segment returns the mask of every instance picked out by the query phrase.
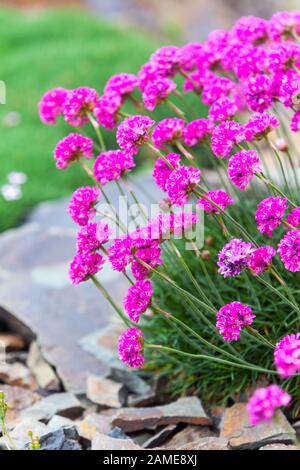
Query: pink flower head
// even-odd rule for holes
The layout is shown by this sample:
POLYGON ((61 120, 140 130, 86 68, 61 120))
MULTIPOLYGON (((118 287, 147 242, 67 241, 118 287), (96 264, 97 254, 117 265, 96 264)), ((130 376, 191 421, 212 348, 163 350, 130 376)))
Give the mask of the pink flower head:
POLYGON ((175 82, 170 79, 166 78, 157 78, 157 80, 149 82, 144 88, 142 96, 145 107, 148 111, 153 111, 156 107, 158 105, 165 101, 173 90, 176 88, 175 82))
POLYGON ((107 129, 113 129, 116 125, 119 118, 119 111, 122 105, 122 99, 121 95, 113 91, 109 91, 102 95, 98 100, 95 106, 94 114, 98 123, 102 126, 107 129))
POLYGON ((220 308, 220 309, 217 313, 217 318, 216 327, 219 331, 225 341, 231 342, 232 341, 236 341, 240 339, 240 334, 243 328, 247 325, 251 325, 255 317, 250 307, 239 302, 235 301, 227 304, 220 308))
POLYGON ((132 250, 133 246, 133 242, 128 235, 123 235, 114 239, 111 245, 108 249, 108 257, 110 262, 112 266, 112 269, 120 272, 124 272, 127 266, 132 262, 133 258, 133 254, 132 250))
POLYGON ((169 177, 166 183, 165 188, 166 192, 172 203, 172 204, 180 206, 184 205, 188 200, 189 197, 195 187, 200 181, 201 171, 197 168, 185 166, 182 166, 172 172, 169 177))
POLYGON ((258 424, 263 421, 268 421, 272 419, 275 413, 276 409, 289 404, 291 397, 288 393, 284 392, 280 387, 274 384, 263 388, 258 388, 251 397, 248 402, 247 406, 247 410, 250 424, 254 426, 258 424))
POLYGON ((243 16, 237 20, 233 27, 231 31, 231 35, 237 39, 242 44, 246 42, 249 42, 256 45, 260 44, 266 41, 268 37, 267 30, 268 22, 262 18, 251 16, 243 16))
POLYGON ((246 83, 245 90, 245 96, 246 102, 250 110, 257 112, 262 112, 271 107, 272 105, 272 79, 267 75, 261 73, 256 75, 250 76, 246 83))
POLYGON ((154 167, 152 175, 158 187, 164 191, 166 190, 166 183, 169 177, 174 170, 178 167, 181 157, 178 153, 170 153, 161 158, 161 157, 157 159, 154 167), (169 163, 169 166, 165 161, 166 159, 169 163))
POLYGON ((300 110, 297 110, 293 115, 291 120, 290 127, 293 132, 298 132, 300 129, 300 110))
POLYGON ((198 63, 203 51, 204 46, 200 43, 187 43, 185 46, 181 47, 179 54, 180 56, 180 68, 186 72, 194 69, 197 68, 198 63))
POLYGON ((111 76, 107 82, 104 89, 104 94, 109 93, 116 93, 121 96, 125 95, 129 95, 134 89, 137 86, 138 80, 136 76, 132 74, 128 73, 123 73, 111 76))
POLYGON ((286 218, 286 222, 296 228, 300 228, 300 207, 297 207, 291 211, 286 218))
POLYGON ((178 47, 170 45, 172 46, 164 46, 158 49, 155 53, 150 56, 150 62, 154 64, 160 68, 158 69, 163 69, 169 77, 174 76, 178 68, 180 60, 180 50, 178 47))
POLYGON ((128 291, 124 300, 124 307, 126 312, 131 320, 137 323, 139 321, 141 314, 145 312, 150 304, 153 293, 153 288, 150 280, 142 280, 138 281, 128 289, 128 291))
POLYGON ((244 132, 245 140, 248 141, 259 140, 263 138, 275 128, 279 127, 279 123, 278 119, 274 115, 263 112, 264 113, 253 113, 248 122, 244 127, 244 132))
POLYGON ((100 222, 92 222, 94 223, 89 223, 80 229, 77 235, 77 252, 83 253, 96 251, 105 243, 108 241, 112 233, 112 231, 106 223, 100 222))
POLYGON ((300 333, 294 333, 296 334, 291 334, 284 337, 276 344, 274 352, 274 361, 278 372, 282 378, 286 378, 294 375, 300 372, 300 333))
POLYGON ((274 229, 280 225, 285 211, 287 208, 287 200, 279 196, 274 197, 269 197, 263 200, 258 204, 257 209, 255 216, 256 221, 258 225, 258 229, 261 233, 265 233, 272 237, 272 233, 274 229))
POLYGON ((95 206, 98 202, 99 198, 101 194, 101 190, 97 187, 92 187, 87 186, 79 188, 74 192, 70 201, 68 205, 68 211, 74 222, 82 226, 87 225, 90 219, 94 217, 96 213, 95 206))
POLYGON ((142 145, 149 140, 149 129, 153 126, 155 122, 147 116, 140 115, 136 115, 127 118, 122 121, 117 130, 116 138, 118 144, 120 148, 133 155, 138 154, 138 148, 142 145))
POLYGON ((125 364, 132 368, 139 368, 143 367, 144 363, 143 349, 144 337, 142 331, 137 328, 133 327, 124 331, 120 336, 118 342, 118 347, 120 360, 125 364))
POLYGON ((300 49, 299 44, 289 42, 289 43, 276 44, 268 53, 266 63, 266 67, 273 72, 285 71, 289 69, 298 63, 300 58, 300 49))
POLYGON ((211 73, 207 73, 203 85, 202 100, 205 105, 212 105, 216 101, 222 97, 228 96, 230 92, 232 92, 236 85, 230 79, 216 75, 210 72, 211 73))
POLYGON ((159 64, 151 62, 148 62, 142 66, 138 74, 138 85, 141 91, 143 91, 148 84, 152 82, 154 82, 159 78, 167 78, 167 71, 160 66, 159 64))
POLYGON ((276 255, 276 250, 271 246, 263 246, 253 250, 251 254, 247 261, 248 266, 255 275, 259 275, 263 273, 270 265, 272 261, 272 257, 276 255))
POLYGON ((213 131, 211 141, 211 146, 213 151, 215 155, 221 158, 224 158, 228 156, 236 143, 240 142, 242 137, 242 126, 238 122, 232 121, 225 121, 218 125, 213 131))
POLYGON ((98 253, 94 252, 89 252, 87 253, 78 253, 73 259, 70 265, 69 272, 69 276, 72 284, 78 284, 89 279, 93 275, 94 275, 101 270, 104 263, 105 262, 103 256, 98 253))
POLYGON ((233 69, 237 77, 241 80, 246 79, 250 76, 258 73, 262 70, 262 65, 265 61, 267 54, 264 48, 259 48, 252 45, 247 43, 241 47, 240 51, 233 64, 233 69))
POLYGON ((261 172, 261 163, 258 155, 255 150, 243 150, 236 153, 229 159, 228 166, 228 175, 233 184, 239 188, 239 189, 244 190, 252 180, 255 173, 261 172))
POLYGON ((140 263, 139 260, 143 261, 145 263, 152 268, 156 268, 162 264, 161 255, 161 250, 159 246, 158 247, 156 242, 152 242, 152 243, 138 249, 135 254, 136 259, 132 260, 131 270, 133 275, 136 280, 141 280, 145 279, 148 275, 152 273, 150 269, 140 263))
POLYGON ((183 120, 179 118, 166 118, 159 122, 155 127, 152 134, 152 139, 155 147, 160 148, 164 148, 166 144, 172 144, 181 137, 181 134, 185 124, 183 120))
POLYGON ((64 104, 63 108, 63 112, 66 122, 72 126, 83 126, 88 120, 88 113, 93 111, 97 101, 98 97, 96 90, 86 87, 81 87, 68 91, 64 104))
POLYGON ((283 263, 286 269, 292 272, 296 272, 300 271, 300 229, 292 230, 287 233, 281 240, 278 246, 278 252, 283 263))
POLYGON ((89 138, 81 135, 81 134, 74 133, 67 136, 58 143, 56 147, 54 152, 54 156, 56 163, 57 168, 62 169, 66 169, 69 165, 71 163, 78 160, 83 157, 89 159, 93 158, 93 141, 89 138))
POLYGON ((273 14, 268 23, 268 33, 271 39, 275 41, 279 41, 287 39, 293 39, 293 33, 297 31, 297 26, 299 26, 299 15, 295 12, 284 11, 280 11, 273 14))
POLYGON ((182 131, 182 137, 185 144, 190 147, 194 146, 203 141, 210 135, 212 131, 214 126, 212 122, 209 119, 201 118, 190 122, 186 125, 182 131))
MULTIPOLYGON (((210 191, 205 194, 206 198, 207 198, 217 205, 223 210, 229 205, 233 204, 234 202, 230 195, 224 191, 222 190, 213 190, 215 191, 210 191)), ((207 200, 202 198, 197 201, 197 206, 203 209, 204 211, 212 213, 220 213, 221 211, 220 209, 207 200)))
POLYGON ((135 166, 135 163, 132 155, 124 152, 120 150, 113 150, 102 152, 96 159, 94 165, 94 175, 97 181, 104 185, 111 181, 119 179, 124 173, 135 166))
POLYGON ((278 98, 279 101, 284 104, 285 107, 292 107, 297 104, 299 100, 300 88, 300 77, 298 73, 293 69, 289 69, 284 73, 279 73, 275 74, 273 88, 274 86, 274 92, 278 98))
POLYGON ((60 87, 48 90, 42 97, 39 103, 39 115, 42 122, 46 124, 55 124, 58 116, 62 114, 63 110, 63 106, 68 92, 66 89, 60 87))
POLYGON ((224 245, 218 256, 218 263, 219 268, 218 272, 226 278, 229 277, 234 277, 240 274, 247 265, 247 260, 253 250, 252 244, 244 241, 240 239, 232 239, 231 241, 224 245))
POLYGON ((214 102, 211 106, 209 110, 209 118, 213 121, 224 121, 231 118, 235 115, 238 110, 238 109, 234 101, 226 96, 220 98, 214 102))

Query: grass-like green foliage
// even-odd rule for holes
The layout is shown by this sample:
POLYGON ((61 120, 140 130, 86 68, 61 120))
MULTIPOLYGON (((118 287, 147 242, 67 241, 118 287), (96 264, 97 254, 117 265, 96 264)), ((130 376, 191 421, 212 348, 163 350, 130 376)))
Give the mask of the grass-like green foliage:
MULTIPOLYGON (((5 184, 9 171, 24 171, 28 176, 28 181, 23 188, 24 196, 20 201, 7 202, 0 195, 0 231, 18 224, 35 204, 41 201, 57 198, 70 194, 74 189, 88 182, 87 178, 76 168, 70 168, 66 171, 58 171, 51 156, 56 143, 73 129, 60 121, 58 126, 45 126, 40 122, 37 112, 37 104, 42 94, 49 88, 59 86, 69 88, 84 86, 95 87, 101 94, 103 86, 110 75, 124 71, 136 72, 158 45, 154 40, 134 31, 114 27, 81 11, 52 11, 28 15, 0 9, 0 47, 1 69, 0 79, 6 83, 7 93, 7 105, 0 105, 0 156, 1 160, 0 185, 5 184), (6 127, 3 121, 5 114, 10 111, 15 111, 21 114, 22 121, 17 127, 6 127)), ((112 147, 116 147, 113 134, 107 133, 106 139, 112 147)))
MULTIPOLYGON (((250 306, 257 317, 252 325, 265 338, 274 344, 283 336, 299 330, 300 319, 298 314, 279 297, 248 272, 244 272, 238 277, 224 279, 217 271, 217 257, 226 240, 215 220, 210 216, 205 216, 205 239, 210 242, 204 244, 203 249, 210 251, 210 259, 205 261, 196 257, 193 251, 186 251, 182 242, 176 242, 187 264, 200 288, 211 301, 216 310, 225 304, 234 301, 240 301, 250 306)), ((148 366, 168 376, 171 391, 176 395, 188 392, 199 394, 206 403, 227 403, 252 386, 257 387, 258 383, 271 383, 278 380, 277 376, 221 364, 207 360, 184 357, 174 353, 146 349, 148 366)), ((214 327, 216 320, 215 315, 196 305, 191 307, 184 297, 165 281, 155 275, 154 279, 156 303, 162 308, 171 313, 192 328, 210 343, 235 356, 259 367, 274 370, 272 349, 261 344, 245 330, 241 333, 241 341, 226 343, 214 327)), ((147 343, 159 344, 194 354, 200 354, 229 359, 202 343, 182 328, 156 312, 153 317, 146 319, 143 328, 147 343)), ((257 201, 253 192, 243 195, 240 207, 233 207, 228 209, 260 244, 268 244, 267 240, 260 236, 252 219, 257 201)), ((190 292, 199 299, 203 300, 200 291, 196 289, 183 266, 170 248, 164 250, 164 257, 170 277, 181 287, 190 292)), ((275 267, 288 285, 298 305, 300 300, 299 289, 299 273, 290 273, 283 268, 279 260, 274 260, 275 267)), ((295 397, 294 412, 299 410, 299 395, 300 377, 295 377, 282 381, 282 386, 295 397)), ((263 277, 286 296, 284 288, 266 272, 263 277)), ((276 237, 268 242, 275 245, 283 234, 283 230, 276 229, 276 237)), ((238 238, 243 238, 230 224, 226 222, 230 232, 238 238)), ((260 191, 256 191, 260 198, 264 197, 260 191)))

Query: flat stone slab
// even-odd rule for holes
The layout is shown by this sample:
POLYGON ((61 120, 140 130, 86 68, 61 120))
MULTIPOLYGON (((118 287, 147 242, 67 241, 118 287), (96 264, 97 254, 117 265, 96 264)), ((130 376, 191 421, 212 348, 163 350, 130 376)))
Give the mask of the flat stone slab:
POLYGON ((202 425, 211 425, 211 419, 208 417, 203 409, 201 402, 197 397, 184 397, 170 404, 158 407, 136 408, 123 408, 113 417, 112 422, 113 425, 119 427, 126 432, 132 432, 147 429, 154 429, 158 427, 171 424, 184 423, 202 425))
POLYGON ((121 408, 125 402, 126 396, 124 386, 121 384, 105 378, 90 374, 87 379, 87 397, 94 403, 104 406, 114 408, 121 408))
POLYGON ((211 451, 220 450, 225 451, 229 450, 228 447, 228 443, 227 439, 219 437, 205 437, 192 442, 188 443, 183 446, 178 447, 173 449, 174 450, 200 450, 206 451, 204 450, 211 451))
POLYGON ((226 409, 224 413, 221 425, 221 430, 220 437, 226 438, 229 442, 230 447, 233 449, 257 449, 268 444, 279 443, 292 443, 295 436, 295 431, 289 423, 281 411, 279 410, 271 421, 261 423, 256 426, 251 426, 249 423, 248 417, 246 409, 246 404, 242 403, 238 403, 226 409))
POLYGON ((188 425, 182 430, 177 433, 165 443, 163 447, 166 449, 176 449, 185 445, 189 443, 209 437, 216 437, 212 430, 209 427, 203 426, 188 425))
POLYGON ((102 433, 97 433, 92 441, 92 450, 144 450, 137 445, 130 439, 119 439, 106 435, 102 433))
POLYGON ((42 421, 48 422, 54 415, 59 415, 64 417, 73 419, 77 418, 81 414, 83 410, 81 405, 78 399, 72 394, 68 392, 63 393, 56 393, 44 398, 26 409, 21 413, 21 418, 32 418, 37 420, 42 421))

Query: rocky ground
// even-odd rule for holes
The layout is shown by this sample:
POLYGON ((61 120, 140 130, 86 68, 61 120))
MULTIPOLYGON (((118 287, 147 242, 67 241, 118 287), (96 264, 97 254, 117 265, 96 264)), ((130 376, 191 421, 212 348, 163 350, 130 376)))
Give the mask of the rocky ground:
MULTIPOLYGON (((18 449, 28 448, 30 440, 28 430, 39 436, 42 449, 108 449, 172 449, 209 450, 250 449, 271 450, 276 449, 297 450, 293 444, 300 422, 289 423, 281 412, 275 421, 254 428, 249 426, 244 403, 237 403, 229 408, 203 409, 200 397, 183 397, 176 400, 164 395, 165 383, 144 373, 139 375, 123 367, 116 355, 118 334, 123 328, 104 300, 89 282, 76 287, 70 286, 67 276, 68 264, 74 253, 76 229, 66 214, 66 200, 39 205, 22 227, 3 233, 0 238, 0 345, 5 346, 6 354, 0 355, 0 388, 4 393, 9 406, 7 420, 11 435, 18 449)), ((117 300, 121 300, 126 287, 120 276, 108 270, 102 271, 101 278, 106 287, 117 300)), ((153 190, 147 177, 143 179, 143 190, 136 188, 140 198, 146 200, 148 191, 154 196, 153 190)), ((0 449, 7 449, 7 443, 3 435, 0 439, 0 449)), ((116 203, 116 193, 111 193, 110 198, 116 203)))

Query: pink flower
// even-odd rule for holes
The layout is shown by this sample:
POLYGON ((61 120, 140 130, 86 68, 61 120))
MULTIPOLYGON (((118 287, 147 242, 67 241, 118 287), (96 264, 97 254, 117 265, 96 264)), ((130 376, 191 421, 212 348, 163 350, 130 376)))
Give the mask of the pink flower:
POLYGON ((255 174, 261 172, 261 163, 258 155, 255 150, 243 150, 239 152, 230 157, 228 164, 228 174, 229 178, 235 186, 242 190, 244 190, 252 180, 255 174))
POLYGON ((185 166, 182 166, 172 172, 169 177, 166 183, 165 188, 166 192, 172 203, 172 204, 180 206, 184 205, 188 200, 189 197, 195 187, 200 181, 201 171, 197 168, 185 166))
MULTIPOLYGON (((206 198, 207 198, 217 205, 223 210, 229 205, 233 204, 235 202, 234 201, 229 194, 228 194, 224 191, 220 190, 216 190, 214 191, 210 191, 205 194, 206 198)), ((199 199, 197 203, 197 206, 203 209, 204 211, 212 213, 219 213, 222 211, 210 202, 205 199, 199 199)))
POLYGON ((118 144, 120 148, 133 155, 138 154, 138 148, 149 140, 149 129, 153 126, 155 122, 147 116, 140 115, 136 115, 127 118, 122 121, 117 130, 116 138, 118 144))
POLYGON ((290 377, 300 372, 300 333, 294 333, 296 334, 291 334, 284 337, 276 344, 274 352, 274 361, 278 372, 282 378, 290 377))
POLYGON ((231 118, 235 115, 238 110, 238 109, 234 101, 226 96, 220 98, 214 102, 211 106, 209 110, 209 118, 213 121, 224 121, 231 118))
POLYGON ((116 93, 121 96, 130 94, 138 84, 138 80, 136 76, 132 74, 128 73, 120 73, 122 74, 117 74, 110 77, 105 86, 104 90, 104 94, 111 93, 116 93))
POLYGON ((132 368, 139 368, 143 367, 144 363, 143 349, 144 337, 142 331, 137 328, 133 327, 126 330, 120 335, 118 342, 118 347, 120 360, 125 364, 132 368))
POLYGON ((298 132, 300 129, 300 110, 297 110, 293 115, 291 120, 290 127, 293 132, 298 132))
POLYGON ((267 30, 268 22, 264 19, 258 17, 250 16, 243 16, 237 20, 233 27, 231 31, 231 35, 237 38, 240 43, 250 42, 256 45, 264 42, 268 39, 267 30))
POLYGON ((68 92, 66 89, 60 87, 48 90, 42 97, 39 103, 39 115, 42 122, 46 124, 55 124, 58 116, 62 114, 63 110, 63 106, 68 92))
POLYGON ((256 275, 260 275, 270 266, 272 261, 272 257, 276 255, 276 250, 271 246, 265 246, 254 249, 247 260, 248 266, 252 272, 256 275))
POLYGON ((225 341, 231 342, 232 341, 236 341, 240 339, 240 334, 243 328, 248 325, 252 324, 255 317, 250 307, 239 302, 235 301, 227 304, 222 307, 217 313, 217 318, 216 327, 219 331, 225 341))
POLYGON ((181 134, 185 124, 183 120, 178 118, 166 118, 159 122, 155 127, 152 134, 152 139, 155 147, 160 148, 164 148, 166 144, 172 144, 181 137, 181 134))
POLYGON ((236 143, 240 142, 242 138, 242 125, 234 121, 225 121, 217 126, 213 131, 211 141, 211 146, 213 151, 215 155, 221 158, 224 158, 228 156, 236 143))
POLYGON ((180 60, 180 50, 178 47, 170 45, 172 46, 164 46, 158 49, 155 53, 150 56, 150 62, 156 65, 161 69, 165 70, 167 76, 174 76, 177 70, 180 60))
POLYGON ((248 141, 259 140, 263 138, 275 128, 279 127, 279 122, 277 118, 273 115, 264 112, 264 113, 253 113, 248 122, 244 127, 244 132, 245 140, 248 141))
POLYGON ((108 257, 110 262, 112 266, 112 269, 120 272, 124 272, 127 266, 132 262, 133 258, 133 254, 132 250, 133 246, 133 242, 128 235, 122 235, 122 236, 114 239, 111 245, 108 249, 108 257))
POLYGON ((116 125, 119 118, 119 111, 122 105, 122 99, 121 95, 115 92, 111 91, 107 92, 100 97, 95 105, 94 114, 98 123, 102 126, 107 129, 113 129, 116 125))
POLYGON ((298 99, 300 87, 300 77, 298 73, 293 69, 289 69, 283 73, 279 73, 275 74, 274 79, 274 88, 278 97, 279 101, 284 104, 285 107, 293 107, 296 103, 298 99))
POLYGON ((148 111, 153 111, 158 104, 160 104, 166 100, 172 91, 176 88, 176 84, 171 80, 167 78, 157 78, 157 80, 149 82, 144 88, 142 96, 145 107, 148 111))
POLYGON ((257 112, 262 112, 271 107, 272 105, 272 79, 267 75, 261 73, 261 74, 254 75, 249 77, 245 84, 245 96, 246 102, 250 110, 257 112))
POLYGON ((287 233, 281 240, 278 246, 278 252, 283 263, 286 269, 292 272, 296 272, 300 271, 300 229, 296 230, 292 230, 287 233))
POLYGON ((102 245, 108 241, 112 233, 112 231, 106 223, 100 222, 92 222, 94 223, 89 223, 80 229, 77 235, 77 252, 83 253, 95 251, 99 249, 102 245))
POLYGON ((90 138, 83 136, 79 134, 74 133, 67 136, 58 143, 56 147, 54 152, 54 156, 56 163, 57 168, 62 169, 66 169, 69 165, 71 163, 80 159, 81 158, 85 158, 89 159, 93 158, 93 142, 90 138))
POLYGON ((169 177, 174 170, 178 167, 181 157, 178 153, 171 153, 164 156, 164 159, 160 157, 156 161, 153 171, 152 175, 158 187, 164 191, 166 190, 166 183, 169 177), (169 163, 169 166, 165 161, 166 159, 169 163))
POLYGON ((277 41, 288 39, 293 39, 293 33, 297 31, 297 27, 299 27, 299 13, 286 11, 277 12, 273 14, 268 23, 268 34, 272 40, 277 41))
POLYGON ((145 279, 148 275, 152 274, 151 269, 141 264, 139 261, 140 259, 142 261, 152 268, 156 268, 162 264, 161 255, 161 250, 155 241, 151 243, 146 242, 146 246, 138 249, 135 254, 135 258, 132 262, 131 266, 131 270, 133 275, 136 280, 141 280, 145 279))
POLYGON ((74 192, 70 201, 68 205, 68 211, 74 222, 82 226, 87 225, 90 219, 94 217, 96 213, 94 206, 98 203, 99 198, 101 194, 101 190, 97 187, 92 187, 87 186, 79 188, 74 192))
POLYGON ((201 118, 190 122, 186 125, 182 131, 182 137, 185 144, 190 147, 194 146, 203 141, 210 135, 212 131, 214 126, 212 122, 209 119, 201 118))
POLYGON ((86 87, 81 87, 68 91, 64 104, 63 108, 63 112, 66 122, 72 126, 83 126, 88 120, 88 113, 93 111, 97 101, 98 97, 96 90, 86 87))
POLYGON ((286 218, 286 222, 296 228, 300 228, 300 207, 297 207, 291 211, 286 218))
POLYGON ((139 321, 141 314, 146 311, 151 301, 151 298, 153 294, 153 290, 152 286, 151 281, 147 280, 138 281, 128 289, 128 291, 124 300, 124 307, 126 312, 131 320, 137 323, 139 321))
POLYGON ((200 43, 187 43, 185 46, 181 47, 179 54, 180 58, 180 67, 185 71, 193 70, 193 69, 197 68, 198 63, 203 51, 204 46, 200 43))
POLYGON ((250 424, 254 426, 258 424, 263 421, 268 421, 272 419, 275 413, 276 409, 289 404, 291 397, 288 393, 284 392, 280 387, 274 384, 263 388, 258 388, 251 397, 248 402, 247 406, 247 410, 250 424))
POLYGON ((143 91, 148 84, 152 82, 157 80, 159 78, 167 78, 167 71, 158 64, 152 62, 148 62, 142 66, 138 74, 138 85, 141 91, 143 91))
POLYGON ((265 233, 272 237, 272 233, 274 229, 280 225, 285 211, 287 208, 287 200, 279 196, 274 197, 269 197, 263 200, 258 204, 257 209, 255 216, 256 221, 258 225, 258 229, 261 233, 265 233))
POLYGON ((94 175, 97 181, 104 185, 111 181, 119 179, 124 173, 135 166, 135 163, 132 155, 126 153, 120 150, 112 150, 110 151, 102 152, 96 159, 94 165, 94 175))
POLYGON ((69 272, 69 276, 73 284, 78 284, 89 279, 93 275, 94 275, 101 270, 104 263, 105 262, 103 256, 98 253, 92 252, 87 253, 79 253, 75 256, 70 265, 69 272))
POLYGON ((226 278, 229 277, 234 277, 240 274, 247 265, 247 260, 253 250, 252 244, 239 239, 232 239, 231 241, 224 245, 218 256, 218 263, 219 268, 218 272, 226 278))
POLYGON ((229 79, 225 77, 218 76, 211 72, 206 74, 203 84, 202 100, 205 105, 210 105, 222 97, 228 96, 231 91, 235 88, 235 84, 229 79))

